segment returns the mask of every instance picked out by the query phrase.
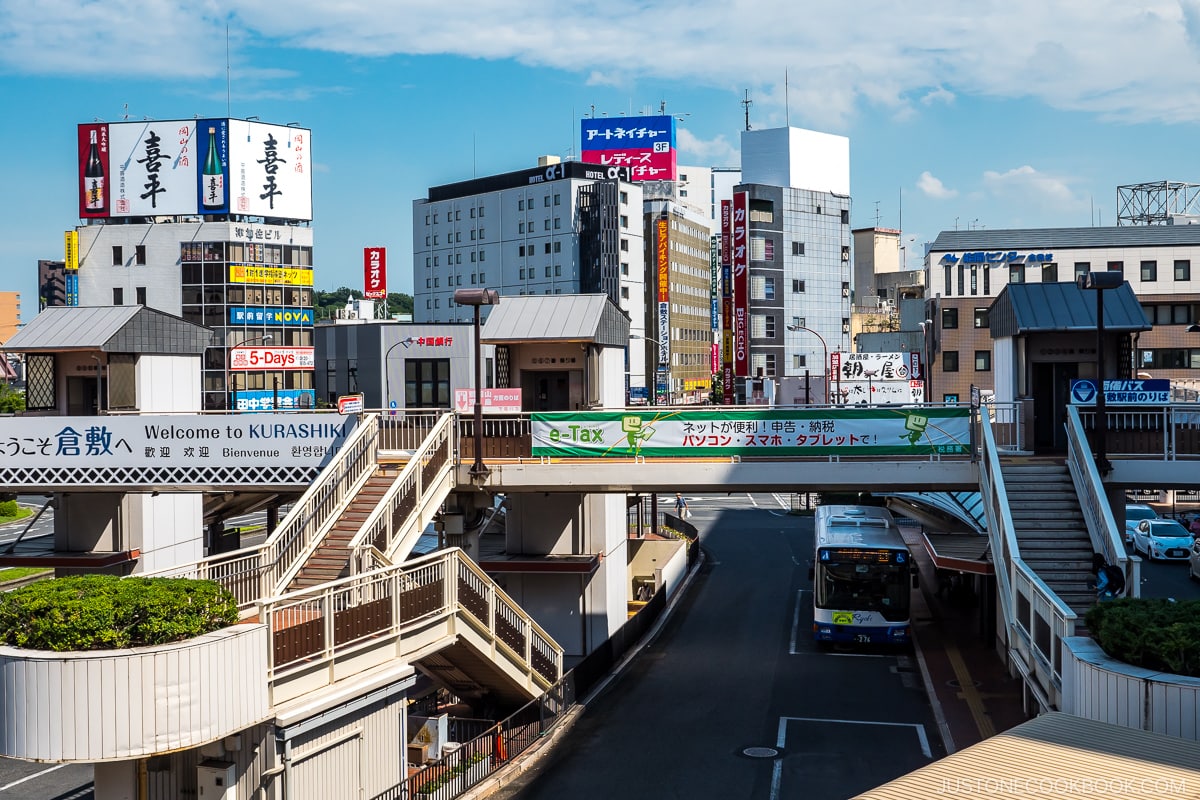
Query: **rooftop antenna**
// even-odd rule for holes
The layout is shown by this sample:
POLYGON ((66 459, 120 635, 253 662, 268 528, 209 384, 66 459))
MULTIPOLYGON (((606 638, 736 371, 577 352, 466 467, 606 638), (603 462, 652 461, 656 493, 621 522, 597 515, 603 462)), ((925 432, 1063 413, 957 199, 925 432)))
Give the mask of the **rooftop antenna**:
POLYGON ((790 127, 790 110, 788 90, 788 72, 785 66, 785 127, 790 127))
POLYGON ((903 231, 902 217, 903 213, 903 191, 902 187, 899 191, 899 213, 898 228, 902 233, 903 231))
POLYGON ((880 211, 879 209, 880 201, 875 201, 875 227, 878 228, 880 220, 880 211))
POLYGON ((128 103, 124 103, 123 106, 124 112, 123 116, 123 120, 127 121, 129 117, 128 112, 128 103))
POLYGON ((226 26, 226 39, 227 83, 227 117, 232 116, 231 111, 230 78, 230 40, 229 25, 227 21, 226 26))
POLYGON ((745 92, 745 99, 741 103, 745 109, 745 130, 750 132, 751 128, 749 115, 751 106, 753 102, 749 97, 748 88, 745 92))

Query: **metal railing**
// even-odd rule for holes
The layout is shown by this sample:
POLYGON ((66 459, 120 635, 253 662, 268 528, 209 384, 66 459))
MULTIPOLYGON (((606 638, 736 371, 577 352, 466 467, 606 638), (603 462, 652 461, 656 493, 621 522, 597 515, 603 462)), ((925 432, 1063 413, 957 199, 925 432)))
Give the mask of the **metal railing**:
POLYGON ((1066 429, 1068 442, 1067 465, 1077 491, 1094 552, 1103 555, 1106 563, 1120 566, 1126 577, 1127 596, 1140 597, 1140 558, 1128 556, 1125 549, 1123 532, 1118 529, 1108 498, 1084 431, 1078 408, 1070 404, 1067 409, 1066 429))
MULTIPOLYGON (((414 636, 414 647, 406 649, 405 637, 453 616, 471 625, 491 642, 493 655, 499 653, 521 676, 531 695, 551 687, 562 675, 562 651, 551 637, 459 549, 452 549, 308 589, 257 602, 258 617, 269 626, 272 639, 268 677, 274 683, 296 672, 317 673, 324 669, 331 684, 334 679, 333 665, 369 649, 384 648, 398 657, 410 656, 416 648, 432 646, 427 637, 414 636)), ((446 631, 445 638, 454 638, 453 631, 446 631)))
MULTIPOLYGON (((1105 441, 1107 456, 1153 456, 1169 461, 1200 458, 1200 403, 1191 402, 1147 407, 1107 407, 1105 414, 1105 441)), ((1094 409, 1080 409, 1070 406, 1071 413, 1077 413, 1083 431, 1094 435, 1096 423, 1094 409)))
POLYGON ((981 419, 982 445, 980 468, 980 484, 997 582, 997 590, 1006 626, 1007 644, 1015 664, 1043 709, 1057 708, 1062 678, 1062 640, 1075 634, 1076 615, 1021 558, 1001 469, 1000 460, 989 417, 985 414, 981 419))
MULTIPOLYGON (((428 430, 425 439, 415 447, 388 447, 392 450, 402 449, 412 453, 406 464, 349 544, 351 569, 353 573, 362 573, 373 569, 374 559, 368 557, 369 550, 374 549, 389 561, 394 561, 397 548, 409 541, 409 550, 454 487, 454 429, 452 414, 445 414, 428 430)), ((406 435, 415 430, 426 430, 423 425, 419 428, 405 428, 406 435)), ((412 443, 405 437, 403 444, 412 443)), ((394 439, 389 445, 399 443, 394 439)))

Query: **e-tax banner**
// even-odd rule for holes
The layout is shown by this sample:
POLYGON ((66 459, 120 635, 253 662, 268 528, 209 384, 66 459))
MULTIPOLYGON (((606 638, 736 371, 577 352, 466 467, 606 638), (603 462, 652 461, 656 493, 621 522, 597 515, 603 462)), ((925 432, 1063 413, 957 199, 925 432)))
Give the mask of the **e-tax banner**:
POLYGON ((532 413, 532 456, 561 457, 750 456, 896 455, 965 454, 970 453, 970 408, 922 408, 900 408, 736 411, 723 410, 699 411, 688 410, 532 413))

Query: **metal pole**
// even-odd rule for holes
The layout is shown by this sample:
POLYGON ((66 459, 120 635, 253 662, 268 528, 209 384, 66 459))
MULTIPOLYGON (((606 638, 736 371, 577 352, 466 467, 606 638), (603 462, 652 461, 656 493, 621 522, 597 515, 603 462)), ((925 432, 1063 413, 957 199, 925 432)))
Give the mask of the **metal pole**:
POLYGON ((482 384, 481 321, 480 305, 474 305, 475 365, 474 440, 474 462, 470 472, 471 478, 481 478, 489 475, 489 469, 483 464, 482 449, 482 384))
POLYGON ((272 374, 273 386, 273 399, 272 410, 277 411, 279 407, 279 379, 277 374, 272 374))
POLYGON ((1105 368, 1104 326, 1104 289, 1096 286, 1097 308, 1097 386, 1098 392, 1096 402, 1096 461, 1097 467, 1101 474, 1107 474, 1112 468, 1106 456, 1106 437, 1107 431, 1105 390, 1103 373, 1105 368))

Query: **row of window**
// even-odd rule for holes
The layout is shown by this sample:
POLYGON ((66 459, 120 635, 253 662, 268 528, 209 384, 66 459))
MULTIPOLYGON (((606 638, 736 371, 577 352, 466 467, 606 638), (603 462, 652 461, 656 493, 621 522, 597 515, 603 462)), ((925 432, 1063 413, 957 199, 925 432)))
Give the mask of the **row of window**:
MULTIPOLYGON (((544 254, 559 253, 561 252, 562 241, 556 241, 552 243, 550 242, 544 242, 544 254)), ((518 245, 518 257, 533 256, 536 251, 536 245, 518 245)))
MULTIPOLYGON (((481 241, 485 239, 485 228, 479 227, 479 229, 473 228, 469 230, 469 241, 481 241)), ((462 243, 462 231, 455 232, 447 233, 446 238, 446 244, 462 243)), ((440 234, 425 235, 425 244, 427 247, 431 245, 436 246, 440 245, 440 234)), ((524 232, 524 223, 521 223, 521 232, 524 232)))
MULTIPOLYGON (((262 243, 255 242, 185 242, 180 244, 180 257, 182 263, 217 262, 224 261, 261 264, 275 264, 300 267, 310 267, 312 263, 312 248, 308 246, 262 243)), ((114 265, 119 265, 119 247, 114 247, 114 265)), ((142 259, 139 264, 145 263, 143 251, 142 259)), ((135 246, 144 251, 144 245, 135 246)))
MULTIPOLYGON (((469 251, 469 263, 481 262, 486 261, 486 251, 469 251)), ((462 264, 462 252, 447 254, 446 262, 446 266, 462 264)), ((435 267, 440 266, 440 256, 435 255, 431 257, 426 255, 425 265, 428 269, 431 265, 435 267)))
POLYGON ((251 305, 305 307, 313 307, 313 289, 306 287, 276 286, 249 286, 241 284, 227 285, 184 285, 181 290, 182 304, 187 305, 203 304, 212 306, 237 305, 251 305))
MULTIPOLYGON (((148 305, 147 300, 147 291, 146 287, 135 287, 134 305, 148 305)), ((124 289, 120 287, 114 287, 112 291, 112 305, 117 306, 124 305, 125 298, 124 289)))
MULTIPOLYGON (((959 329, 959 309, 952 307, 943 307, 941 315, 941 325, 942 329, 949 330, 959 329)), ((989 325, 989 312, 988 308, 980 308, 978 307, 973 309, 973 327, 977 329, 987 328, 989 325)))
MULTIPOLYGON (((1150 303, 1141 305, 1151 325, 1188 325, 1200 319, 1200 305, 1192 304, 1156 304, 1150 303)), ((941 328, 948 330, 958 329, 959 325, 959 308, 943 307, 941 314, 941 328)), ((982 329, 989 327, 989 308, 975 307, 973 311, 973 328, 982 329)))
MULTIPOLYGON (((960 263, 956 265, 948 264, 944 266, 944 285, 946 294, 952 294, 954 271, 957 266, 958 295, 979 294, 978 280, 982 272, 982 294, 990 295, 990 264, 966 265, 960 263)), ((1059 264, 1051 262, 1034 265, 1012 264, 1008 265, 1008 283, 1025 283, 1029 269, 1039 270, 1042 283, 1059 283, 1059 264)), ((1141 282, 1151 283, 1159 280, 1158 260, 1143 260, 1139 262, 1141 282)), ((1190 259, 1174 259, 1172 273, 1174 281, 1191 281, 1190 259)), ((1074 262, 1072 281, 1092 271, 1090 262, 1074 262)), ((1124 273, 1124 261, 1106 261, 1106 270, 1124 273)))
MULTIPOLYGON (((960 371, 960 360, 958 351, 942 351, 942 371, 948 373, 960 371)), ((979 350, 974 352, 974 368, 976 372, 986 372, 991 371, 991 360, 992 352, 989 350, 979 350)))
MULTIPOLYGON (((248 285, 244 283, 231 284, 228 280, 228 269, 224 263, 184 263, 181 268, 181 284, 186 285, 224 286, 227 284, 241 286, 248 285)), ((311 278, 306 281, 296 280, 296 284, 305 283, 310 286, 312 282, 311 278)), ((298 268, 301 276, 311 268, 298 268)))
MULTIPOLYGON (((481 272, 477 273, 471 273, 469 277, 471 286, 477 284, 482 285, 486 284, 486 273, 481 272)), ((426 277, 426 289, 440 288, 440 276, 426 277)), ((461 275, 452 275, 447 277, 447 286, 461 286, 461 275)))
MULTIPOLYGON (((482 218, 485 216, 485 209, 482 205, 478 207, 473 207, 469 209, 469 218, 473 219, 477 217, 482 218)), ((461 220, 461 208, 455 210, 446 212, 446 221, 448 222, 461 220)), ((438 222, 439 212, 435 211, 432 214, 432 222, 437 225, 438 222)), ((425 219, 425 225, 428 226, 431 220, 431 215, 427 213, 425 219)))

